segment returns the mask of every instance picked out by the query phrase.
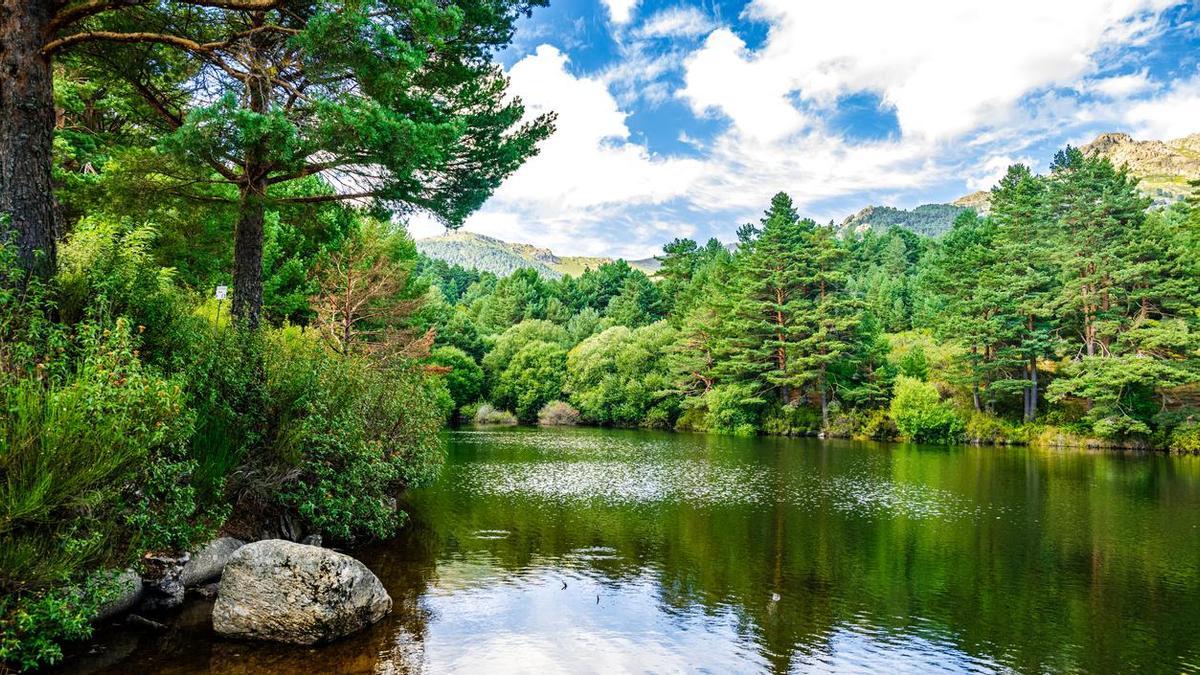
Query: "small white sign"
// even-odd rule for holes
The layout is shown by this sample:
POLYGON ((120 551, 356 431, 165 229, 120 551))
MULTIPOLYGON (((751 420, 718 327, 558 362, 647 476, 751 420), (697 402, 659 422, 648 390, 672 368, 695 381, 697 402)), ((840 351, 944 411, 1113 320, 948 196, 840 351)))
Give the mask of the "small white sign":
POLYGON ((216 287, 215 298, 218 300, 223 300, 227 299, 228 287, 223 285, 216 287))

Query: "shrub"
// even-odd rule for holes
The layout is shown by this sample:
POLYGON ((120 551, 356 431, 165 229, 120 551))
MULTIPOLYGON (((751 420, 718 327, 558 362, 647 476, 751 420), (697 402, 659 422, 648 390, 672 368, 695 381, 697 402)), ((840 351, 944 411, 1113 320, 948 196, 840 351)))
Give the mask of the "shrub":
POLYGON ((137 359, 136 342, 123 319, 107 328, 86 324, 77 325, 79 360, 61 376, 45 374, 54 369, 42 368, 40 378, 7 378, 0 386, 0 572, 0 659, 27 667, 56 660, 60 655, 57 642, 86 635, 95 603, 87 596, 69 596, 56 589, 78 582, 98 568, 127 566, 144 550, 183 549, 211 534, 220 516, 200 518, 189 477, 195 465, 187 457, 186 442, 193 424, 179 384, 155 374, 137 359))
POLYGON ((1171 432, 1168 438, 1167 448, 1173 452, 1181 453, 1200 454, 1200 422, 1188 420, 1175 427, 1171 432))
POLYGON ((547 403, 561 397, 566 368, 566 350, 558 344, 539 341, 535 341, 525 345, 516 353, 497 379, 492 392, 493 398, 497 405, 513 408, 519 420, 527 423, 535 421, 539 409, 547 403))
POLYGON ((817 433, 821 427, 820 412, 808 406, 798 405, 773 405, 767 409, 763 415, 762 429, 765 434, 795 436, 812 435, 817 433))
POLYGON ((580 412, 566 402, 555 400, 544 405, 538 413, 538 424, 542 426, 574 426, 580 423, 580 412))
POLYGON ((510 412, 497 409, 487 402, 478 404, 472 417, 473 422, 478 425, 487 425, 510 426, 516 425, 518 421, 515 415, 510 412))
POLYGON ((912 441, 930 443, 951 443, 959 440, 963 427, 962 422, 949 404, 942 401, 935 385, 901 375, 896 378, 893 398, 890 408, 891 415, 902 435, 912 441))
POLYGON ((880 409, 873 409, 863 412, 858 430, 852 437, 858 440, 895 440, 899 432, 894 422, 886 410, 880 409))
POLYGON ((394 495, 403 487, 422 483, 433 476, 443 457, 437 436, 442 420, 437 391, 417 364, 398 360, 385 367, 365 357, 337 355, 323 345, 315 332, 288 326, 265 334, 264 368, 269 406, 266 413, 270 434, 235 475, 234 486, 239 502, 253 519, 277 522, 280 533, 294 537, 303 532, 318 532, 342 542, 364 536, 380 537, 392 534, 404 515, 395 510, 394 495))
POLYGON ((757 434, 758 428, 756 411, 761 402, 751 386, 740 384, 717 385, 705 395, 705 403, 707 407, 709 429, 715 432, 746 436, 757 434))
POLYGON ((967 419, 964 434, 966 439, 972 442, 980 444, 1002 445, 1029 442, 1029 432, 1021 427, 994 415, 973 411, 967 419))

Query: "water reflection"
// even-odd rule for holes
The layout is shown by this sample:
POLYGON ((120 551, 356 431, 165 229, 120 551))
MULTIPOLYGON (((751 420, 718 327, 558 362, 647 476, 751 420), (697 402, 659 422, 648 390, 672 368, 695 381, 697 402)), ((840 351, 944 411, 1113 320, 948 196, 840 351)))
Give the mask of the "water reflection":
POLYGON ((112 641, 103 656, 73 662, 71 669, 107 672, 806 672, 993 672, 997 671, 1200 672, 1200 461, 1191 458, 970 448, 945 449, 780 439, 747 439, 591 430, 551 432, 515 430, 452 433, 450 461, 437 485, 409 496, 414 523, 399 539, 355 552, 380 576, 397 602, 393 616, 363 635, 316 650, 215 641, 207 624, 207 604, 192 604, 167 635, 112 641))

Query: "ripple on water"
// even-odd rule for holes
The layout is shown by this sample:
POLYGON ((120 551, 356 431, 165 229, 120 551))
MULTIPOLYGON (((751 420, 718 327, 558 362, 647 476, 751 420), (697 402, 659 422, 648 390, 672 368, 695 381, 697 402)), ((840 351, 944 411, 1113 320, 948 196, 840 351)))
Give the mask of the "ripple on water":
POLYGON ((830 510, 858 517, 896 517, 947 520, 988 516, 990 507, 933 486, 901 483, 865 472, 854 475, 824 476, 794 470, 782 475, 771 467, 743 463, 714 463, 701 458, 676 457, 648 459, 644 450, 638 459, 604 459, 566 458, 549 461, 518 463, 478 462, 462 468, 457 477, 460 488, 474 494, 533 499, 556 503, 588 501, 614 505, 642 505, 658 503, 686 503, 701 506, 790 504, 809 511, 830 510))

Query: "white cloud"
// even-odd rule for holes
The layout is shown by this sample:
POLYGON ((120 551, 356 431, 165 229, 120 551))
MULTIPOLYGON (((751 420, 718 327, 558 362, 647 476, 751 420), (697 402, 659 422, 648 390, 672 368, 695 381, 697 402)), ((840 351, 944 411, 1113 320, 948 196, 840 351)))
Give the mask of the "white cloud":
POLYGON ((1178 82, 1162 95, 1133 104, 1125 111, 1124 120, 1133 127, 1134 135, 1140 138, 1171 139, 1200 132, 1200 76, 1178 82))
MULTIPOLYGON (((631 140, 625 114, 600 77, 577 77, 568 72, 568 57, 551 45, 542 45, 531 55, 516 63, 509 71, 511 94, 521 97, 530 116, 552 111, 557 115, 556 132, 540 146, 540 152, 504 182, 482 211, 469 218, 465 227, 469 230, 512 241, 535 243, 561 252, 599 254, 615 250, 631 255, 660 246, 659 235, 651 235, 654 225, 630 220, 629 207, 662 204, 685 195, 704 169, 700 160, 659 157, 631 140), (614 228, 627 227, 628 232, 610 231, 599 237, 594 230, 598 222, 614 228)), ((427 236, 437 232, 415 220, 409 225, 415 236, 427 236)))
POLYGON ((960 0, 932 0, 918 4, 884 0, 868 3, 802 3, 791 0, 753 0, 746 11, 748 17, 770 23, 769 35, 761 49, 747 53, 742 42, 719 31, 711 35, 703 53, 688 62, 688 85, 682 93, 698 108, 718 108, 743 129, 754 127, 768 98, 771 107, 790 106, 789 96, 825 106, 848 92, 874 91, 895 108, 904 135, 944 141, 1003 119, 1023 96, 1039 88, 1069 85, 1094 70, 1093 54, 1107 45, 1135 40, 1156 25, 1146 14, 1173 4, 1168 0, 1016 0, 1004 3, 965 3, 960 0), (736 107, 717 101, 713 89, 719 83, 757 92, 756 105, 736 107), (708 87, 692 86, 692 82, 709 83, 708 87))
POLYGON ((681 6, 662 10, 647 19, 635 32, 636 37, 643 39, 670 37, 692 37, 705 34, 714 29, 715 25, 711 19, 701 11, 693 7, 681 6))
POLYGON ((689 56, 685 62, 685 86, 678 94, 688 101, 693 111, 699 115, 718 111, 729 117, 740 134, 754 139, 776 139, 800 129, 806 120, 788 99, 790 84, 776 64, 764 63, 747 52, 744 41, 728 29, 719 29, 708 36, 702 48, 689 56))
POLYGON ((1160 92, 1147 71, 1111 76, 1127 45, 1149 41, 1163 29, 1158 13, 1169 0, 1015 0, 1009 3, 964 3, 959 0, 931 0, 921 3, 800 3, 793 0, 752 0, 742 19, 767 23, 766 38, 750 47, 743 36, 692 7, 664 9, 636 23, 637 0, 603 0, 615 24, 613 61, 582 75, 559 49, 545 44, 509 68, 512 92, 523 99, 531 113, 556 111, 559 129, 466 225, 466 229, 512 241, 527 241, 566 254, 649 255, 675 235, 730 237, 736 225, 759 214, 775 191, 788 191, 802 212, 822 220, 837 219, 870 202, 903 206, 955 196, 954 191, 989 189, 1014 162, 1035 165, 1049 139, 1074 138, 1122 124, 1137 128, 1141 137, 1171 137, 1193 132, 1200 115, 1200 77, 1160 92), (684 156, 663 156, 632 139, 627 110, 643 112, 672 95, 695 115, 728 121, 716 133, 695 132, 689 121, 663 132, 688 146, 684 156), (896 113, 901 133, 880 141, 849 141, 827 122, 842 95, 871 92, 896 113))
POLYGON ((640 0, 603 0, 604 5, 607 7, 612 22, 619 25, 627 24, 632 19, 634 11, 639 1, 640 0))
POLYGON ((1122 99, 1149 91, 1155 87, 1149 76, 1148 71, 1144 70, 1140 72, 1091 80, 1085 84, 1084 91, 1093 92, 1111 99, 1122 99))
POLYGON ((989 157, 976 167, 975 171, 966 180, 967 187, 972 191, 989 190, 997 184, 1007 173, 1009 167, 1016 164, 1023 164, 1030 167, 1036 166, 1035 160, 1027 157, 1014 158, 1006 155, 1000 156, 994 156, 989 157))

